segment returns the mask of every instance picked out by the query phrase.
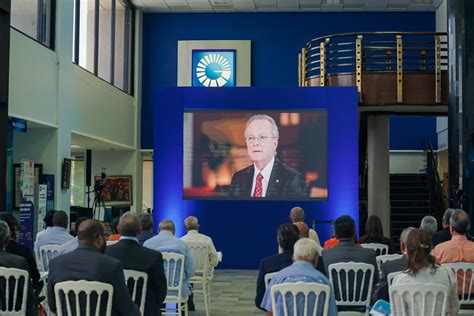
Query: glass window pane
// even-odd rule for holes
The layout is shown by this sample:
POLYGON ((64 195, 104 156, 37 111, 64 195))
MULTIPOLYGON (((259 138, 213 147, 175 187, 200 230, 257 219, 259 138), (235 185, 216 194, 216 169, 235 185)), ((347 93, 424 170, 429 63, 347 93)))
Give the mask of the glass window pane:
POLYGON ((112 15, 112 0, 99 0, 99 37, 98 72, 98 76, 105 80, 109 82, 111 81, 111 51, 112 53, 111 45, 112 41, 111 40, 112 33, 111 29, 112 15))
POLYGON ((94 72, 94 40, 95 18, 95 0, 81 0, 80 6, 79 47, 79 65, 84 68, 90 71, 90 72, 94 72))
POLYGON ((116 1, 116 9, 115 32, 115 50, 114 73, 114 85, 123 90, 126 90, 124 86, 124 68, 125 60, 124 62, 125 50, 125 13, 126 11, 124 5, 120 1, 116 1))
POLYGON ((37 40, 38 34, 38 0, 15 0, 11 2, 11 25, 20 31, 33 38, 37 40))
POLYGON ((71 205, 76 206, 85 206, 85 162, 78 160, 72 160, 71 173, 71 205))

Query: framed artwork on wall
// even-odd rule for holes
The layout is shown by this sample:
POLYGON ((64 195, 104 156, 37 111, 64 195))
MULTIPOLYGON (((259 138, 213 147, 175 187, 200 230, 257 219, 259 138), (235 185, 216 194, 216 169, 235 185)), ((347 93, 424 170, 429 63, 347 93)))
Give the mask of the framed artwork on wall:
POLYGON ((62 165, 61 184, 61 189, 69 189, 70 185, 70 181, 71 167, 72 162, 71 159, 65 158, 64 157, 63 165, 62 165))
MULTIPOLYGON (((20 178, 21 164, 17 163, 12 166, 14 166, 13 179, 13 206, 16 210, 20 208, 22 193, 21 195, 20 184, 20 178)), ((34 167, 34 184, 35 190, 37 189, 40 183, 43 172, 43 168, 42 164, 35 164, 34 167)))
POLYGON ((106 206, 127 205, 133 205, 132 190, 132 175, 118 176, 109 176, 104 180, 102 180, 100 174, 99 176, 95 176, 94 180, 97 182, 98 181, 103 184, 103 188, 101 192, 104 203, 106 206))
POLYGON ((214 50, 210 50, 192 49, 192 87, 232 87, 236 86, 235 74, 236 64, 236 49, 214 50))

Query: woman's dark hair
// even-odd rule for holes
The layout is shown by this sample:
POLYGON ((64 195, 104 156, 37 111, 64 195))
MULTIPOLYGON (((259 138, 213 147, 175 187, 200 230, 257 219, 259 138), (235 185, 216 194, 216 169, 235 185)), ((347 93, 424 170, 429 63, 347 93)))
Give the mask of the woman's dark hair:
POLYGON ((292 250, 294 245, 299 238, 299 232, 298 227, 292 224, 284 224, 280 225, 277 231, 277 240, 280 247, 285 250, 292 250))
POLYGON ((361 236, 361 241, 362 243, 366 242, 371 243, 382 243, 384 238, 383 231, 383 227, 381 221, 379 217, 375 215, 370 215, 367 220, 365 228, 365 234, 362 238, 361 236))
POLYGON ((3 212, 1 213, 0 214, 0 220, 5 221, 9 227, 10 231, 10 235, 11 239, 16 240, 17 237, 16 234, 19 229, 19 224, 16 218, 12 215, 8 213, 4 212, 3 212))
POLYGON ((428 267, 432 268, 434 271, 437 267, 434 257, 430 254, 432 247, 432 235, 428 232, 422 229, 413 229, 408 235, 406 244, 407 248, 408 259, 407 264, 408 273, 413 276, 414 276, 421 270, 428 267))

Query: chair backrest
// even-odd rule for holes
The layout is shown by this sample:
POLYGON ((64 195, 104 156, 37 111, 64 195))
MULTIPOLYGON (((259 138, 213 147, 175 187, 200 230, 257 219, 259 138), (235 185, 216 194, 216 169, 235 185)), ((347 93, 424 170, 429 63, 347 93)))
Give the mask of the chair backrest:
POLYGON ((284 283, 271 286, 272 309, 273 315, 282 315, 287 316, 291 315, 295 316, 299 315, 328 316, 329 305, 330 287, 324 284, 316 283, 297 282, 295 283, 284 283))
POLYGON ((376 257, 376 259, 379 275, 381 278, 382 274, 382 270, 381 268, 383 263, 390 261, 397 260, 404 256, 400 254, 388 254, 386 255, 381 255, 376 257))
POLYGON ((49 244, 51 245, 45 245, 40 247, 39 249, 39 253, 41 266, 43 271, 49 271, 49 261, 59 255, 59 250, 61 247, 61 245, 49 244))
POLYGON ((437 284, 423 283, 412 283, 410 284, 392 285, 389 289, 390 302, 392 315, 404 315, 414 316, 421 315, 425 316, 446 315, 447 311, 448 288, 445 286, 437 284))
POLYGON ((66 311, 65 315, 75 315, 81 316, 85 315, 90 316, 111 316, 113 292, 113 285, 101 282, 80 280, 78 281, 67 281, 54 284, 54 290, 56 303, 57 315, 62 316, 64 311, 66 311), (106 302, 105 309, 101 303, 105 300, 106 302), (91 293, 96 293, 97 296, 92 296, 91 293), (85 300, 85 310, 84 307, 84 298, 85 300))
POLYGON ((372 287, 374 276, 375 267, 370 264, 354 262, 347 262, 345 263, 340 263, 330 264, 328 268, 330 282, 333 287, 335 296, 336 304, 340 306, 364 306, 367 308, 370 302, 372 287))
MULTIPOLYGON (((182 288, 184 273, 184 255, 175 253, 162 252, 164 268, 165 275, 167 280, 167 285, 168 293, 173 292, 171 291, 176 291, 177 293, 176 297, 178 298, 182 297, 182 288)), ((167 295, 168 299, 171 295, 167 295)))
POLYGON ((398 272, 393 272, 388 274, 387 277, 388 286, 391 286, 395 277, 399 274, 403 272, 401 271, 396 271, 398 272))
POLYGON ((379 243, 363 243, 360 245, 364 248, 372 249, 376 252, 376 256, 384 255, 388 254, 388 249, 389 249, 388 245, 383 244, 379 243))
POLYGON ((206 278, 209 271, 209 249, 207 244, 202 242, 186 241, 186 243, 189 249, 194 262, 196 275, 201 275, 206 278))
POLYGON ((26 314, 26 305, 29 279, 29 275, 27 271, 21 269, 0 267, 0 302, 4 302, 0 306, 0 315, 5 316, 18 316, 26 314))
POLYGON ((452 269, 458 281, 458 289, 459 299, 461 304, 474 304, 474 295, 470 295, 474 292, 473 286, 474 282, 474 263, 462 262, 456 263, 447 263, 443 265, 452 269))
POLYGON ((274 273, 269 273, 265 274, 264 278, 265 288, 267 288, 269 283, 270 283, 271 279, 279 272, 272 272, 274 273))
POLYGON ((142 316, 144 314, 145 302, 146 297, 147 287, 148 274, 144 272, 128 269, 124 269, 124 275, 126 284, 129 289, 132 288, 132 299, 139 307, 142 316), (141 291, 138 290, 141 289, 141 291))

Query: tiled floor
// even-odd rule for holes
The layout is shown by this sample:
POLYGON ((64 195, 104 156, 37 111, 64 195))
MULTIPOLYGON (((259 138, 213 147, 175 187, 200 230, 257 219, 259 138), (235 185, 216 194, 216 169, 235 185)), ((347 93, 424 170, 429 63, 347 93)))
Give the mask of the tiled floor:
MULTIPOLYGON (((264 315, 264 313, 255 307, 254 302, 257 274, 258 270, 216 270, 214 279, 211 284, 211 316, 241 316, 264 315)), ((201 294, 196 294, 194 299, 195 303, 196 311, 189 313, 189 316, 205 316, 204 302, 201 294)))

